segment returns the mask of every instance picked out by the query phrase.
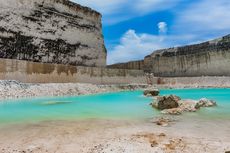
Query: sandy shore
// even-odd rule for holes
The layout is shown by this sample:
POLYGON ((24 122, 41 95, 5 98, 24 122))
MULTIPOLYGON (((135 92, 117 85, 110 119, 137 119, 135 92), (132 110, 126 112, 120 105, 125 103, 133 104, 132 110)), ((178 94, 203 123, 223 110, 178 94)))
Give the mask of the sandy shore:
MULTIPOLYGON (((230 150, 230 120, 206 120, 198 118, 187 117, 185 114, 181 116, 173 116, 173 122, 170 122, 170 125, 165 127, 154 124, 154 119, 144 120, 146 121, 130 120, 126 121, 122 120, 102 120, 96 119, 72 121, 50 121, 35 123, 27 123, 14 125, 0 126, 0 152, 3 153, 144 153, 189 153, 193 152, 200 153, 224 153, 230 150)), ((19 98, 27 97, 50 96, 82 95, 127 90, 133 90, 144 89, 151 86, 143 85, 103 85, 81 84, 70 83, 64 84, 26 84, 15 81, 0 81, 0 99, 19 98)), ((174 88, 184 88, 184 86, 174 86, 174 88)), ((168 88, 168 86, 157 86, 160 88, 168 88)))
POLYGON ((80 121, 52 121, 33 124, 15 125, 0 128, 0 152, 5 153, 79 153, 143 153, 141 152, 150 153, 156 152, 159 153, 189 153, 193 152, 200 153, 223 153, 230 150, 230 122, 223 121, 219 120, 210 122, 209 121, 205 122, 201 120, 192 120, 181 117, 176 117, 176 121, 167 127, 162 127, 157 125, 150 120, 144 121, 132 121, 110 120, 93 120, 95 119, 80 121))
POLYGON ((11 81, 3 80, 1 81, 0 82, 0 100, 9 99, 23 98, 30 97, 37 97, 58 96, 67 96, 82 95, 86 95, 100 93, 112 92, 128 90, 135 90, 144 89, 150 86, 146 85, 131 84, 127 85, 97 85, 93 84, 73 83, 59 83, 39 84, 35 84, 23 83, 16 81, 11 81))

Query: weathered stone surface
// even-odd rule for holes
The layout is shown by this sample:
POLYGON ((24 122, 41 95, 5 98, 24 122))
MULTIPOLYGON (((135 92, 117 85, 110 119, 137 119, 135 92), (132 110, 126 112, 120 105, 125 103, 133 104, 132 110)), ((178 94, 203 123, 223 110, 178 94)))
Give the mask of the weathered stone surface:
POLYGON ((177 108, 179 105, 179 100, 181 100, 180 97, 173 95, 169 95, 171 96, 161 96, 157 97, 156 101, 151 105, 156 108, 161 110, 168 109, 177 108))
MULTIPOLYGON (((114 69, 110 69, 103 67, 93 67, 77 66, 58 64, 43 63, 31 62, 22 60, 6 59, 0 59, 0 80, 15 80, 20 81, 24 83, 81 83, 104 84, 137 84, 141 86, 144 85, 142 89, 145 89, 149 87, 145 82, 145 78, 144 74, 142 70, 134 70, 114 69)), ((133 86, 128 86, 131 90, 133 86)))
POLYGON ((158 96, 160 92, 158 89, 148 89, 144 90, 144 93, 142 93, 146 96, 158 96))
POLYGON ((36 62, 50 63, 91 66, 106 66, 106 51, 102 34, 101 18, 101 14, 86 7, 83 7, 68 0, 0 0, 0 58, 4 58, 26 60, 36 62))

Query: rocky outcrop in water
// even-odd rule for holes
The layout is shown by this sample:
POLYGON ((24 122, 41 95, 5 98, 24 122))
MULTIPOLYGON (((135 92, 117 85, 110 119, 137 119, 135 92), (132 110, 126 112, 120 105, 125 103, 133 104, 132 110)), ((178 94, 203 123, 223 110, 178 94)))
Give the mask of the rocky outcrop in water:
POLYGON ((161 96, 157 97, 155 101, 152 105, 154 107, 160 110, 169 109, 176 108, 180 105, 179 104, 178 102, 182 99, 180 97, 173 95, 169 95, 171 96, 161 96))
POLYGON ((157 109, 161 110, 161 113, 166 114, 175 115, 179 115, 183 113, 184 112, 195 112, 201 108, 204 107, 212 107, 217 106, 216 102, 215 101, 204 98, 201 99, 197 101, 195 100, 187 99, 183 100, 179 97, 174 95, 169 95, 171 96, 161 96, 157 97, 153 103, 151 103, 152 107, 157 109))
POLYGON ((106 51, 102 34, 101 15, 97 12, 86 7, 83 7, 68 0, 0 0, 0 58, 5 58, 31 61, 36 62, 52 63, 76 65, 95 66, 106 66, 106 51))

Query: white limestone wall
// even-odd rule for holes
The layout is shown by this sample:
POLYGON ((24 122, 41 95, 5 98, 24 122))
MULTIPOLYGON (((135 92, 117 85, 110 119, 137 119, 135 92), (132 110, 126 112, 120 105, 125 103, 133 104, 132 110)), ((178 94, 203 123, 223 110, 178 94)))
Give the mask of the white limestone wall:
MULTIPOLYGON (((100 14, 90 9, 73 3, 66 0, 0 0, 0 28, 5 29, 0 31, 0 37, 6 38, 15 37, 15 33, 19 33, 24 36, 33 37, 33 44, 41 48, 44 43, 43 39, 54 40, 54 41, 60 39, 69 45, 72 45, 80 43, 81 45, 75 50, 70 53, 75 55, 68 56, 67 61, 62 61, 63 64, 76 62, 80 65, 97 66, 106 66, 106 52, 102 35, 101 18, 100 14)), ((46 62, 51 63, 44 50, 39 50, 37 54, 42 56, 41 62, 46 62)), ((66 57, 60 57, 61 59, 66 57)), ((50 56, 55 56, 51 54, 50 56)), ((18 59, 21 57, 17 57, 18 59)))

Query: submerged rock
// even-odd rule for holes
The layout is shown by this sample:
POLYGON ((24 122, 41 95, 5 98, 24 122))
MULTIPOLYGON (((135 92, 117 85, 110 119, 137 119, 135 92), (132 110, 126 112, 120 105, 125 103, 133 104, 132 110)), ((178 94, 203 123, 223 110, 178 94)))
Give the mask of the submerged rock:
POLYGON ((158 89, 147 89, 144 91, 144 95, 147 96, 158 96, 160 92, 158 89))
POLYGON ((181 98, 177 96, 173 95, 169 95, 171 96, 161 96, 157 97, 155 102, 151 104, 153 105, 152 106, 160 110, 169 109, 175 108, 179 107, 179 103, 178 103, 181 98))
POLYGON ((203 98, 201 99, 196 103, 195 107, 196 109, 200 109, 202 107, 212 107, 217 105, 215 101, 206 99, 207 98, 203 98))
POLYGON ((56 105, 69 104, 73 102, 67 101, 49 101, 41 103, 41 105, 48 105, 46 106, 51 105, 56 105))

